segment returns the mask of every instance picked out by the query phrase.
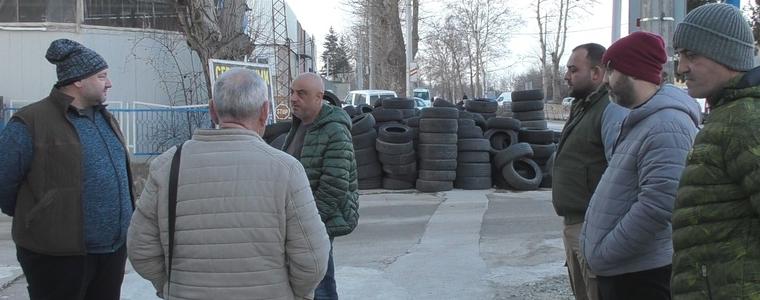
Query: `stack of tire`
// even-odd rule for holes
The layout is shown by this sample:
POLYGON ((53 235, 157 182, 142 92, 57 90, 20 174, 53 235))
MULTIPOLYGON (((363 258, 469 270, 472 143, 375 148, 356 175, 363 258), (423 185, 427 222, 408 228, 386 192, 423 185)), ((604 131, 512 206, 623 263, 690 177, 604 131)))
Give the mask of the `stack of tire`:
POLYGON ((520 120, 523 128, 532 129, 548 129, 544 109, 543 92, 540 90, 525 90, 523 91, 516 91, 512 92, 512 98, 511 109, 514 118, 520 120))
POLYGON ((533 157, 533 150, 530 144, 526 143, 519 143, 519 134, 522 122, 516 119, 504 117, 498 117, 487 120, 488 129, 484 136, 489 142, 491 146, 493 179, 498 187, 507 189, 528 190, 534 190, 538 188, 543 176, 539 167, 531 158, 533 157))
POLYGON ((415 188, 422 192, 434 192, 447 191, 453 189, 453 183, 456 178, 457 162, 458 123, 459 111, 454 107, 432 107, 422 109, 419 121, 419 139, 418 152, 419 156, 418 177, 415 188))
POLYGON ((469 100, 464 101, 465 106, 465 110, 468 112, 475 113, 480 115, 486 120, 496 116, 496 113, 498 109, 498 102, 490 99, 485 98, 479 99, 469 100))
POLYGON ((412 140, 412 131, 408 126, 400 124, 386 124, 379 128, 378 137, 376 143, 376 148, 379 160, 382 165, 383 176, 382 185, 384 189, 393 190, 411 189, 415 187, 415 183, 417 178, 417 161, 412 140))
POLYGON ((373 115, 369 113, 363 113, 352 118, 352 126, 351 131, 357 168, 358 183, 359 189, 375 189, 382 188, 383 177, 382 176, 382 165, 380 164, 376 150, 377 133, 374 129, 375 121, 373 115))
POLYGON ((417 151, 418 147, 419 135, 419 122, 420 118, 419 116, 415 116, 404 120, 405 125, 407 125, 411 130, 412 134, 412 138, 415 151, 417 151))
POLYGON ((532 158, 541 169, 543 175, 540 187, 550 188, 552 180, 551 175, 551 170, 553 166, 553 160, 552 158, 557 148, 554 139, 555 132, 548 129, 522 129, 519 133, 518 140, 521 142, 528 143, 533 150, 533 154, 532 158))
POLYGON ((475 122, 467 112, 460 112, 457 135, 458 139, 457 148, 457 161, 456 178, 454 182, 454 187, 469 190, 475 190, 488 189, 492 187, 490 155, 490 144, 488 140, 484 138, 483 131, 480 127, 476 126, 475 122))
POLYGON ((375 114, 378 129, 383 125, 392 123, 401 124, 403 120, 413 117, 417 114, 414 99, 404 98, 389 98, 380 100, 377 102, 381 105, 373 110, 373 114, 375 114))

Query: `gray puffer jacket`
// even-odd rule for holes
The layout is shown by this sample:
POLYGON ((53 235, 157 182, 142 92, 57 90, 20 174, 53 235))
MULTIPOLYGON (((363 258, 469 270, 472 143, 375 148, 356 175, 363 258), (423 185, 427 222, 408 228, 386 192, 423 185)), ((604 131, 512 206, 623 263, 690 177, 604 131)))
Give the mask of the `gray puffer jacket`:
POLYGON ((688 153, 698 130, 699 116, 699 105, 682 90, 671 85, 665 85, 645 104, 632 110, 624 122, 614 146, 612 158, 591 200, 580 237, 581 249, 592 271, 600 276, 611 276, 659 268, 671 264, 673 252, 671 218, 676 192, 688 153))

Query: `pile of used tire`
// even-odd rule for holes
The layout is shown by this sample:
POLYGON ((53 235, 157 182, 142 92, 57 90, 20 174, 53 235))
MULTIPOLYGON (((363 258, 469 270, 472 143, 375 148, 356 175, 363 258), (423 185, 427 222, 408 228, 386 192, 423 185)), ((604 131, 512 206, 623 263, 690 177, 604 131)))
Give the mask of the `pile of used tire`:
POLYGON ((457 145, 457 159, 456 178, 454 182, 454 187, 469 190, 489 189, 493 186, 491 177, 490 146, 489 140, 484 138, 483 129, 477 126, 471 113, 460 111, 459 115, 457 136, 458 140, 457 145))
POLYGON ((425 108, 421 111, 419 122, 419 139, 418 152, 419 156, 418 177, 415 188, 422 192, 434 192, 447 191, 453 189, 453 182, 456 178, 457 162, 458 123, 459 111, 454 107, 435 107, 425 108))
POLYGON ((351 132, 357 168, 358 183, 359 189, 375 189, 382 188, 382 165, 380 164, 376 150, 377 133, 374 129, 375 123, 374 116, 370 113, 365 113, 353 117, 351 132))
POLYGON ((541 170, 531 158, 533 157, 533 151, 530 145, 526 143, 519 143, 519 134, 521 126, 521 121, 512 118, 502 117, 491 118, 487 123, 488 129, 484 136, 490 143, 492 156, 493 178, 497 187, 506 189, 529 190, 534 190, 538 188, 542 178, 541 170))
POLYGON ((521 127, 529 129, 548 129, 544 109, 543 91, 539 90, 526 90, 524 91, 516 91, 512 92, 512 97, 511 110, 513 113, 513 117, 521 121, 521 127))
POLYGON ((486 120, 496 116, 496 113, 498 109, 498 102, 491 99, 483 98, 471 100, 466 100, 464 103, 466 112, 468 112, 477 114, 481 116, 486 120))
POLYGON ((383 176, 382 185, 384 189, 393 190, 411 189, 415 187, 415 182, 417 178, 417 162, 412 140, 412 131, 408 126, 400 124, 386 124, 379 128, 378 138, 376 144, 376 149, 378 153, 378 157, 382 165, 383 176))
POLYGON ((553 166, 553 157, 556 150, 556 145, 554 142, 555 132, 548 129, 524 129, 519 130, 518 141, 529 144, 533 152, 532 158, 542 171, 543 176, 539 187, 545 187, 550 188, 552 180, 551 175, 551 170, 553 166))

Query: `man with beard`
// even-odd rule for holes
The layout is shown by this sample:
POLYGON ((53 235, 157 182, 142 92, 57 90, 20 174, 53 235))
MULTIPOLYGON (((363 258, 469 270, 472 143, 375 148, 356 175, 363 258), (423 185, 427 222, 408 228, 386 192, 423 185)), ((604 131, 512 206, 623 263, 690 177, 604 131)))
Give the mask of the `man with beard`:
POLYGON ((671 217, 676 191, 689 149, 698 130, 699 116, 699 105, 682 90, 671 85, 660 85, 662 66, 668 60, 661 36, 644 32, 636 32, 612 44, 603 57, 602 62, 606 67, 605 82, 609 88, 611 101, 631 110, 622 124, 619 134, 614 144, 612 157, 591 199, 581 233, 581 250, 591 270, 596 274, 601 299, 670 299, 670 280, 673 249, 671 241, 671 217))
POLYGON ((678 72, 684 76, 691 96, 706 98, 711 110, 703 128, 697 136, 678 190, 673 217, 673 244, 674 248, 672 290, 674 299, 693 299, 697 297, 708 299, 757 299, 760 295, 760 203, 760 70, 755 63, 755 43, 752 29, 740 10, 728 4, 707 4, 699 7, 690 12, 676 28, 673 38, 673 44, 679 57, 678 72))
POLYGON ((553 180, 552 199, 555 210, 564 220, 563 238, 566 254, 567 266, 572 288, 577 300, 598 299, 598 293, 595 275, 589 271, 579 249, 579 234, 590 198, 607 166, 617 129, 627 114, 627 109, 609 102, 607 89, 603 85, 605 70, 601 63, 605 48, 599 44, 589 43, 574 48, 567 64, 566 80, 571 89, 570 96, 575 98, 571 107, 570 116, 564 127, 557 151, 552 172, 553 180))

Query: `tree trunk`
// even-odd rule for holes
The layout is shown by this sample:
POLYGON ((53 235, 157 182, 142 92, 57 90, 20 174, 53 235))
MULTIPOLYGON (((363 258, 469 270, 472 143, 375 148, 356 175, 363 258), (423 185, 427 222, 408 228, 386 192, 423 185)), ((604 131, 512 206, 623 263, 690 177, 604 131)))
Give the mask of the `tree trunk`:
POLYGON ((392 90, 403 96, 406 92, 405 72, 406 68, 405 46, 401 29, 399 11, 399 0, 379 0, 370 4, 373 30, 372 38, 373 38, 372 74, 373 82, 376 88, 392 90))

